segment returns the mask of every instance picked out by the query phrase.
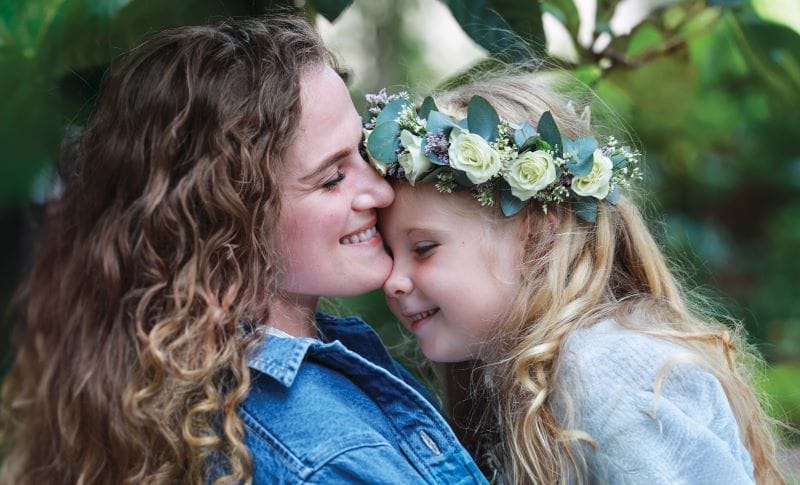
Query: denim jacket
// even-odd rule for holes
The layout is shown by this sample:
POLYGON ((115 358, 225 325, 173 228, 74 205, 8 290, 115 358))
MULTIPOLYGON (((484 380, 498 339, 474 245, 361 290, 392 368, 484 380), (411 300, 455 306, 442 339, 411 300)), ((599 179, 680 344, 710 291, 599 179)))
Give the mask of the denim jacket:
POLYGON ((246 427, 246 442, 253 459, 253 481, 254 485, 280 483, 375 483, 392 484, 425 483, 486 483, 479 470, 431 401, 427 393, 413 377, 390 357, 377 334, 359 318, 339 318, 318 314, 317 323, 321 339, 291 338, 269 335, 251 357, 249 363, 252 370, 252 390, 239 410, 246 427))

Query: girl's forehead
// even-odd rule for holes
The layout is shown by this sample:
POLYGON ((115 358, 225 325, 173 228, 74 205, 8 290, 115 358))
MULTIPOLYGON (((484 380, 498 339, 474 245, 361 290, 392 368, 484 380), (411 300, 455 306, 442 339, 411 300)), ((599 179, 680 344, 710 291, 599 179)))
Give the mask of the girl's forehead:
POLYGON ((484 212, 484 208, 480 207, 468 192, 460 193, 443 193, 438 191, 433 184, 423 183, 418 183, 413 187, 404 183, 395 185, 396 196, 394 202, 388 208, 381 210, 382 226, 390 231, 389 236, 401 234, 410 234, 414 231, 468 233, 487 225, 487 216, 484 212))

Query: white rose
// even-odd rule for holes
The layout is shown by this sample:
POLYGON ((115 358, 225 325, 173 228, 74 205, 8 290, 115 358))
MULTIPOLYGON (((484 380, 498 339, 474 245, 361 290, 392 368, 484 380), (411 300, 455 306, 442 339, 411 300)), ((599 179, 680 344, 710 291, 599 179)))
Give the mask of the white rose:
POLYGON ((415 181, 424 173, 431 168, 432 162, 422 153, 421 146, 421 138, 404 129, 400 135, 401 142, 408 151, 398 156, 398 160, 400 164, 404 169, 406 178, 413 187, 415 181))
POLYGON ((602 154, 601 149, 596 149, 593 155, 593 165, 590 173, 583 177, 574 177, 571 186, 573 191, 580 196, 592 196, 598 199, 603 199, 608 195, 610 188, 610 181, 612 174, 613 165, 610 159, 602 154))
POLYGON ((521 154, 514 160, 508 173, 503 176, 511 188, 512 194, 519 199, 524 201, 530 198, 550 184, 556 179, 556 173, 554 160, 550 154, 542 150, 538 150, 533 152, 528 151, 521 154))
POLYGON ((381 176, 385 176, 387 172, 387 164, 383 162, 377 160, 373 158, 368 149, 366 149, 369 137, 373 130, 363 129, 364 139, 364 145, 368 160, 373 167, 379 172, 381 176))
POLYGON ((450 137, 450 145, 448 154, 451 166, 465 172, 470 181, 476 184, 483 183, 499 173, 502 167, 502 161, 498 152, 489 145, 487 141, 480 136, 459 128, 453 128, 450 137))

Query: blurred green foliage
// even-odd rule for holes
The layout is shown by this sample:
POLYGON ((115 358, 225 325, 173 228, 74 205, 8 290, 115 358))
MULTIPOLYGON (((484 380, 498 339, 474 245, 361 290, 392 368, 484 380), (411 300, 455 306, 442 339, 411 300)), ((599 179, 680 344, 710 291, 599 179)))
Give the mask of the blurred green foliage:
MULTIPOLYGON (((534 53, 548 60, 546 32, 542 14, 556 20, 568 33, 573 56, 548 61, 560 65, 594 89, 638 139, 646 155, 646 193, 656 221, 654 227, 671 259, 689 264, 686 279, 722 302, 726 312, 741 320, 770 361, 783 363, 763 385, 797 424, 800 345, 800 215, 800 8, 766 8, 767 0, 687 0, 671 2, 640 0, 651 12, 628 30, 619 28, 614 14, 624 2, 598 0, 596 14, 579 12, 572 0, 443 0, 466 34, 496 58, 515 61, 534 53)), ((275 8, 297 9, 335 21, 344 8, 358 9, 377 32, 369 47, 379 60, 373 86, 405 84, 414 89, 431 83, 431 72, 424 64, 418 32, 396 19, 413 8, 426 8, 433 0, 379 1, 345 1, 191 0, 183 2, 154 2, 147 0, 0 0, 0 221, 2 261, 0 265, 0 304, 4 303, 23 269, 35 238, 25 231, 29 202, 41 203, 47 196, 62 136, 85 121, 108 61, 133 46, 143 35, 165 27, 236 15, 257 15, 275 8)), ((393 345, 405 338, 376 293, 334 304, 364 314, 393 345)))

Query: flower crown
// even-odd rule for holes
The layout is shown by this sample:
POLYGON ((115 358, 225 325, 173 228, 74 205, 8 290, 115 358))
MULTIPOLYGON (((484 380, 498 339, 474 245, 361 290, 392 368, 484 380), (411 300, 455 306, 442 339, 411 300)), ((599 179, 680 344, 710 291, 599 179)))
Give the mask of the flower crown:
POLYGON ((448 193, 460 189, 469 189, 482 205, 495 206, 495 195, 499 193, 501 211, 509 217, 520 211, 529 200, 538 201, 546 213, 548 205, 569 201, 579 217, 592 224, 596 219, 598 201, 605 200, 613 205, 618 200, 620 188, 627 188, 632 180, 641 178, 638 152, 621 145, 611 136, 602 147, 593 136, 581 136, 574 140, 561 135, 551 113, 544 112, 535 127, 529 122, 514 124, 500 119, 488 101, 479 96, 473 96, 468 104, 467 117, 457 122, 439 111, 431 97, 426 97, 418 111, 405 93, 387 95, 385 89, 378 94, 365 96, 370 106, 364 122, 365 142, 368 159, 383 176, 407 180, 412 186, 417 181, 434 182, 437 190, 448 193))

